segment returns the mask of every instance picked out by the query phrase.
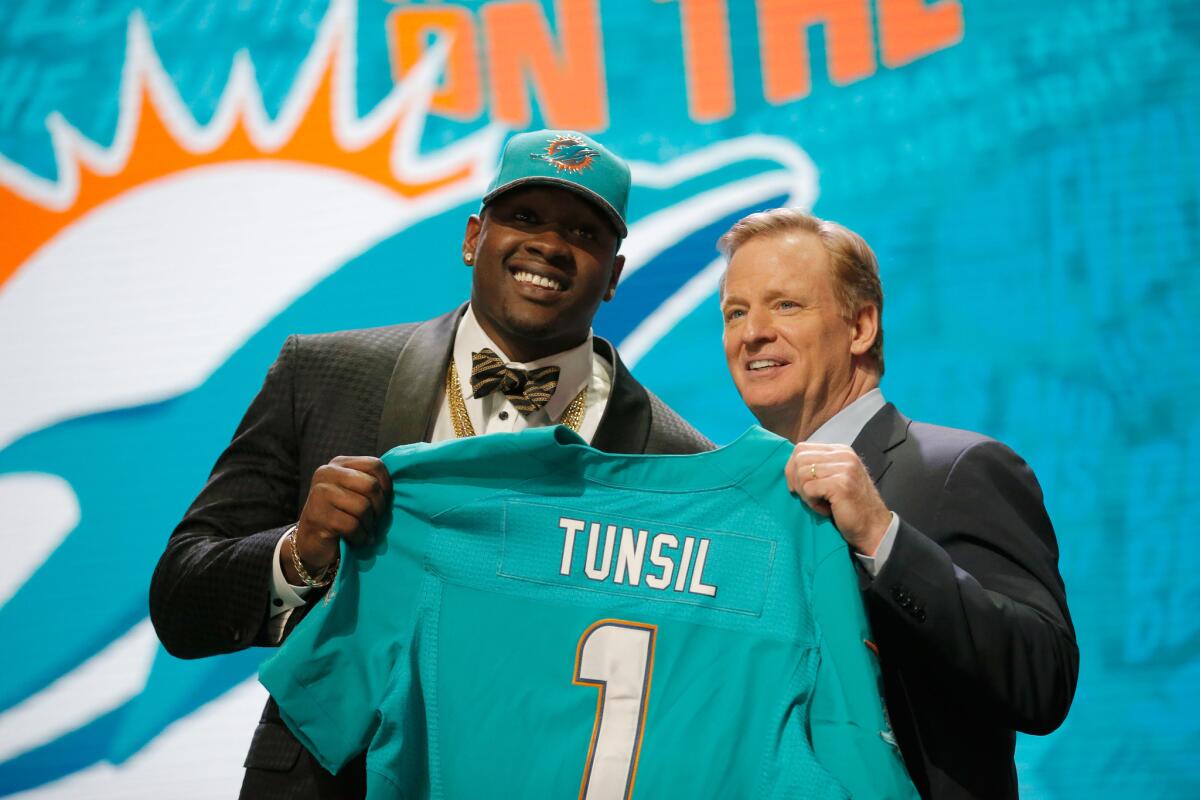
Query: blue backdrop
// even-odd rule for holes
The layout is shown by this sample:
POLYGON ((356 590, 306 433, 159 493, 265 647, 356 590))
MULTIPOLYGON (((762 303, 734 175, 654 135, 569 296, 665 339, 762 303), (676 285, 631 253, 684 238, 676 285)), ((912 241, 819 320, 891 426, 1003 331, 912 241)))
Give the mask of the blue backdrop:
POLYGON ((1025 797, 1200 797, 1200 578, 1190 559, 1200 493, 1186 476, 1200 464, 1197 258, 1200 254, 1200 6, 1186 0, 838 0, 628 0, 480 2, 2 2, 0 6, 0 498, 0 536, 14 559, 0 587, 0 627, 8 654, 0 671, 0 794, 39 789, 71 797, 72 776, 134 764, 163 734, 254 675, 260 651, 185 664, 145 646, 146 585, 163 543, 210 468, 287 334, 422 319, 457 305, 470 286, 457 246, 506 131, 546 125, 587 129, 635 164, 629 275, 595 328, 618 343, 640 379, 720 444, 752 423, 728 380, 721 352, 714 240, 749 210, 790 202, 860 231, 878 252, 886 294, 887 396, 911 417, 981 431, 1009 443, 1035 467, 1060 539, 1063 572, 1083 654, 1078 694, 1067 723, 1051 737, 1021 737, 1017 759, 1025 797))

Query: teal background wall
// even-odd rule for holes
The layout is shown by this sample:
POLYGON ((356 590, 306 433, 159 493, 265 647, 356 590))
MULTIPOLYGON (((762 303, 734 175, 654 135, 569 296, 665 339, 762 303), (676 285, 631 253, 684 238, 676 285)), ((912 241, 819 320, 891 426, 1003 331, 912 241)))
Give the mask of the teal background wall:
MULTIPOLYGON (((795 4, 736 0, 565 0, 541 2, 25 2, 0 2, 0 490, 0 535, 14 562, 0 590, 0 626, 7 650, 0 678, 0 794, 154 796, 175 742, 253 676, 260 651, 185 664, 157 651, 145 623, 148 576, 168 534, 198 489, 287 334, 423 319, 461 302, 470 286, 457 246, 505 131, 548 124, 584 128, 636 164, 630 261, 637 265, 595 327, 620 345, 639 378, 720 444, 751 424, 724 370, 713 269, 715 238, 743 213, 777 204, 802 204, 863 234, 879 254, 886 297, 886 396, 913 418, 978 430, 1009 443, 1035 467, 1055 523, 1083 660, 1075 707, 1058 733, 1019 739, 1018 764, 1024 796, 1038 798, 1200 796, 1200 572, 1191 564, 1200 494, 1190 476, 1200 464, 1200 314, 1200 59, 1200 6, 1186 0, 852 1, 808 4, 840 13, 806 28, 795 4), (430 29, 403 46, 399 18, 423 9, 450 13, 465 26, 453 41, 430 29), (797 90, 795 63, 811 65, 811 88, 797 90)), ((237 784, 237 759, 212 772, 192 767, 195 797, 237 784)), ((254 723, 229 711, 225 729, 242 751, 254 723)))

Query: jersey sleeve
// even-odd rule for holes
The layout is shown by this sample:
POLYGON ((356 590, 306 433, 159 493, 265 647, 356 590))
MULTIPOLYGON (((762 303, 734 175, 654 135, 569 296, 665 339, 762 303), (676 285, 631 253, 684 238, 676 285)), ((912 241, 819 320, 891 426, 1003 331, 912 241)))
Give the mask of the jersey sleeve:
POLYGON ((395 511, 390 525, 374 546, 357 552, 343 545, 341 566, 331 593, 300 622, 277 652, 260 666, 260 680, 277 702, 282 719, 324 768, 335 773, 350 759, 368 748, 380 724, 379 710, 384 704, 404 706, 415 699, 403 697, 413 693, 416 665, 413 653, 423 587, 424 544, 421 526, 411 524, 401 511, 395 511))
POLYGON ((879 666, 870 641, 870 631, 848 548, 828 522, 817 525, 816 536, 824 553, 813 571, 812 610, 819 633, 820 658, 810 712, 812 744, 817 760, 843 784, 853 798, 918 798, 888 724, 882 699, 879 666))

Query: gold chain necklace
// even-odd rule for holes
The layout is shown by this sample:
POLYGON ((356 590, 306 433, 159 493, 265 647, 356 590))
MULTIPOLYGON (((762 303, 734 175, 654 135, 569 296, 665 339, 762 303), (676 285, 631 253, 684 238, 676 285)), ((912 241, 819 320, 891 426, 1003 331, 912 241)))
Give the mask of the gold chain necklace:
MULTIPOLYGON (((447 398, 453 427, 456 437, 461 438, 475 436, 476 432, 470 420, 455 364, 451 358, 447 373, 447 398)), ((560 422, 578 434, 586 408, 587 385, 586 384, 564 410, 560 422)))

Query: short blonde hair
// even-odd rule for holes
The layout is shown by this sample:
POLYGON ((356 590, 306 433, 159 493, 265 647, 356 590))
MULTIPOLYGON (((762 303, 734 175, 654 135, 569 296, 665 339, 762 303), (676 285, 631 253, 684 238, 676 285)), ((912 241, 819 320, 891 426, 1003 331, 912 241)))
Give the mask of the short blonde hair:
MULTIPOLYGON (((876 364, 880 375, 884 373, 883 336, 883 295, 877 259, 871 248, 861 236, 838 223, 819 218, 801 209, 784 207, 750 214, 733 225, 718 241, 718 249, 729 261, 740 247, 753 238, 799 230, 817 236, 831 259, 834 293, 844 317, 849 320, 864 306, 873 305, 878 310, 879 322, 876 338, 866 355, 876 364)), ((724 293, 724 276, 722 276, 720 292, 724 293)))

